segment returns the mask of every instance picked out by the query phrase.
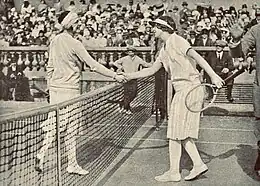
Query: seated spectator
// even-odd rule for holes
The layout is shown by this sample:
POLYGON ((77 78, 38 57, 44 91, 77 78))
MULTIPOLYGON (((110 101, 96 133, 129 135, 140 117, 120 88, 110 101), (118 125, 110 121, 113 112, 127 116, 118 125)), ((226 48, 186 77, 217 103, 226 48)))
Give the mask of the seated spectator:
POLYGON ((41 13, 45 11, 47 11, 48 6, 45 1, 46 0, 41 0, 39 5, 38 6, 38 12, 41 13))
POLYGON ((185 0, 182 4, 182 8, 179 13, 180 17, 180 19, 184 19, 186 15, 185 14, 186 11, 190 11, 189 7, 188 9, 188 4, 185 0))
POLYGON ((213 42, 209 37, 209 32, 205 27, 203 30, 202 28, 201 35, 197 37, 199 38, 198 39, 195 45, 198 46, 213 46, 213 42))
POLYGON ((77 12, 78 11, 75 5, 75 2, 74 1, 70 1, 69 5, 66 10, 66 11, 77 12))
POLYGON ((220 27, 221 35, 221 40, 228 42, 229 42, 231 38, 230 37, 230 33, 228 29, 224 27, 222 27, 221 29, 220 27))
POLYGON ((31 11, 35 8, 33 7, 32 7, 28 0, 24 0, 24 2, 21 7, 21 14, 25 15, 25 14, 29 13, 29 14, 33 12, 31 11))
POLYGON ((205 27, 206 29, 210 30, 211 26, 211 22, 210 18, 206 18, 202 21, 204 21, 205 27))
POLYGON ((189 33, 189 38, 187 39, 191 46, 195 46, 196 44, 196 32, 193 30, 192 29, 189 33))
POLYGON ((9 43, 5 40, 3 31, 0 31, 0 47, 8 47, 9 45, 9 43))
POLYGON ((209 37, 213 42, 214 43, 216 42, 214 41, 221 39, 221 32, 217 27, 216 25, 211 25, 211 27, 209 31, 209 37))
POLYGON ((90 0, 89 3, 88 7, 88 11, 90 11, 94 13, 95 14, 101 13, 100 12, 100 7, 99 9, 100 6, 97 2, 96 0, 90 0))
POLYGON ((25 45, 25 38, 23 30, 19 29, 21 30, 19 30, 16 32, 12 41, 10 44, 12 46, 21 46, 25 45))
MULTIPOLYGON (((228 51, 223 51, 225 46, 227 46, 227 42, 226 42, 222 40, 217 40, 215 46, 216 44, 216 51, 212 52, 211 51, 207 57, 207 60, 209 64, 216 73, 223 79, 227 78, 228 76, 232 75, 232 72, 234 69, 233 61, 231 56, 228 51)), ((229 102, 233 102, 234 100, 232 97, 232 91, 234 80, 227 82, 227 98, 229 102)), ((207 78, 207 82, 211 83, 210 80, 210 78, 207 78)))
POLYGON ((8 90, 9 92, 7 80, 5 74, 3 72, 3 64, 1 64, 0 67, 0 91, 1 89, 0 94, 0 100, 2 100, 7 101, 8 99, 8 90))
POLYGON ((43 46, 47 45, 48 38, 44 35, 44 31, 40 30, 39 33, 38 37, 36 37, 34 42, 35 44, 35 45, 39 46, 43 46))
POLYGON ((243 13, 246 14, 249 18, 250 16, 250 14, 248 10, 247 11, 247 7, 248 9, 247 4, 243 4, 242 7, 242 15, 243 13))
POLYGON ((103 48, 101 47, 106 47, 107 43, 107 40, 100 31, 99 33, 98 31, 96 41, 97 42, 97 46, 103 48))
POLYGON ((61 0, 56 0, 56 2, 54 4, 55 12, 58 13, 62 11, 63 9, 63 7, 60 1, 61 0))
MULTIPOLYGON (((200 36, 196 36, 198 37, 196 41, 195 42, 195 46, 213 46, 214 44, 212 40, 212 39, 209 38, 209 32, 208 30, 204 28, 201 32, 201 35, 200 36)), ((202 57, 206 58, 206 57, 208 54, 209 53, 205 51, 201 51, 199 52, 202 57)))
POLYGON ((260 23, 260 8, 255 8, 255 19, 252 20, 250 24, 251 27, 259 23, 260 23))
POLYGON ((229 9, 230 13, 233 18, 237 18, 238 17, 237 12, 234 6, 230 6, 229 9))
POLYGON ((205 25, 204 23, 200 21, 200 22, 197 23, 196 27, 196 31, 197 35, 201 35, 201 33, 205 25))

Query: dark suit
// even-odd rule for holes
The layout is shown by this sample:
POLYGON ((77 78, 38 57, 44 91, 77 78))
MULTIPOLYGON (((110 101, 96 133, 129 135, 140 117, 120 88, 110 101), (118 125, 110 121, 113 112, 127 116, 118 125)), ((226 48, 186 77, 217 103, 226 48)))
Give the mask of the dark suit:
POLYGON ((214 42, 209 38, 207 38, 205 44, 204 43, 202 38, 200 36, 197 40, 196 38, 195 45, 196 46, 213 46, 214 44, 214 42))
MULTIPOLYGON (((229 52, 223 52, 222 57, 219 59, 217 56, 217 52, 210 52, 208 55, 206 60, 207 60, 209 64, 216 73, 223 79, 224 79, 231 75, 233 70, 235 69, 234 67, 232 58, 229 52), (229 70, 229 72, 227 73, 220 72, 224 69, 222 68, 228 68, 229 70)), ((234 80, 230 80, 232 81, 227 82, 227 97, 228 99, 232 97, 231 95, 232 91, 232 87, 233 87, 234 80)), ((206 81, 207 79, 207 82, 212 83, 207 75, 206 81)))
POLYGON ((186 40, 190 43, 191 46, 196 46, 196 42, 197 38, 196 37, 194 41, 193 42, 190 38, 186 40))
MULTIPOLYGON (((207 38, 206 43, 205 41, 205 45, 201 36, 197 37, 199 38, 196 38, 194 46, 213 46, 214 44, 214 42, 209 38, 207 38)), ((199 52, 199 53, 202 57, 206 58, 208 54, 208 52, 199 52)))

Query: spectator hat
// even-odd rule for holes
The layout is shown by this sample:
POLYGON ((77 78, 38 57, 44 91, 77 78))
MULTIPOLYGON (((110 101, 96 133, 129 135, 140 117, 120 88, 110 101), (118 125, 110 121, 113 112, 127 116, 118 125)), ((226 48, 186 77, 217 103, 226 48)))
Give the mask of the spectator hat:
POLYGON ((206 34, 207 36, 209 32, 206 28, 202 29, 201 34, 201 35, 206 34))
POLYGON ((127 47, 127 51, 136 51, 137 49, 132 45, 128 45, 127 47))
POLYGON ((155 5, 155 12, 160 12, 165 10, 164 4, 162 3, 158 3, 160 4, 155 5))
POLYGON ((176 5, 173 7, 173 11, 174 10, 178 11, 179 10, 177 6, 176 5))
POLYGON ((226 28, 224 27, 220 29, 222 31, 223 33, 223 31, 228 33, 230 31, 226 28))
POLYGON ((223 40, 218 40, 215 42, 215 46, 219 46, 223 47, 227 46, 227 42, 223 40))
POLYGON ((260 16, 260 5, 255 11, 255 16, 260 16))
POLYGON ((123 7, 122 10, 122 12, 127 12, 127 8, 125 7, 123 7))
POLYGON ((196 32, 193 30, 192 29, 189 33, 189 35, 196 35, 196 32))
POLYGON ((23 32, 23 30, 21 29, 17 29, 15 33, 15 35, 16 35, 23 32))
POLYGON ((243 4, 242 7, 243 8, 247 8, 247 4, 243 4))
POLYGON ((171 17, 167 16, 162 16, 158 18, 153 21, 150 21, 149 23, 150 25, 155 26, 157 24, 162 25, 171 29, 174 31, 176 30, 176 25, 174 21, 171 17))
POLYGON ((182 6, 188 6, 188 4, 185 0, 182 4, 182 6))

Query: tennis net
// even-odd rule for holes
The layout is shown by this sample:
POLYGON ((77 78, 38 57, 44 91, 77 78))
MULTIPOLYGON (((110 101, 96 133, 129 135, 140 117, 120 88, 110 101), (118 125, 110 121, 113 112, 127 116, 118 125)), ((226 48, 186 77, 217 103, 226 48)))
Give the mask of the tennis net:
POLYGON ((119 112, 119 106, 116 101, 122 100, 124 95, 123 86, 113 84, 88 93, 69 101, 60 104, 43 107, 28 111, 1 116, 0 123, 0 185, 85 185, 83 186, 92 185, 113 161, 125 146, 129 140, 142 125, 151 116, 154 94, 154 77, 137 80, 138 90, 138 94, 131 104, 133 114, 129 115, 119 112), (66 169, 73 155, 68 147, 75 146, 73 139, 76 135, 76 149, 77 161, 79 165, 91 173, 83 176, 68 173, 66 169), (43 145, 43 140, 48 133, 50 140, 50 147, 45 151, 44 155, 43 171, 40 173, 35 170, 35 159, 40 150, 43 145))

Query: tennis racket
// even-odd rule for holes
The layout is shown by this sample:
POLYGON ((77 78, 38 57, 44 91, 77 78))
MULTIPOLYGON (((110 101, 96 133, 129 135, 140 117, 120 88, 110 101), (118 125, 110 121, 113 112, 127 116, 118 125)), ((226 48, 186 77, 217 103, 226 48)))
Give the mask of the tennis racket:
MULTIPOLYGON (((217 94, 219 90, 215 85, 206 83, 202 83, 202 84, 196 86, 191 89, 187 94, 185 98, 185 104, 188 110, 195 113, 203 111, 210 107, 214 102, 216 100, 217 94), (195 96, 202 92, 203 90, 203 98, 199 97, 201 96, 195 96)), ((231 80, 243 73, 246 69, 244 68, 240 68, 242 69, 237 70, 231 75, 224 79, 224 84, 226 84, 231 80)))

